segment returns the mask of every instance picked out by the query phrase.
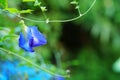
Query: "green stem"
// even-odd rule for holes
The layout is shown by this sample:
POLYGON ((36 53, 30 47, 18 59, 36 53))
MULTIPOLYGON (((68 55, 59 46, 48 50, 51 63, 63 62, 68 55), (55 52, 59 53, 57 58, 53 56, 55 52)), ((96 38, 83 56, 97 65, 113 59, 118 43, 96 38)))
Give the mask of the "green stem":
POLYGON ((61 54, 58 52, 56 52, 54 53, 56 61, 58 68, 61 68, 61 54))
POLYGON ((42 11, 43 15, 45 18, 46 19, 48 19, 45 13, 45 12, 42 11))
POLYGON ((21 59, 26 61, 27 62, 31 64, 37 68, 42 70, 52 75, 57 76, 65 77, 69 77, 69 75, 60 75, 52 72, 36 64, 25 58, 24 57, 17 54, 13 52, 7 50, 3 48, 0 48, 0 50, 5 52, 9 54, 11 54, 21 59))
MULTIPOLYGON (((80 18, 89 12, 92 8, 94 5, 95 4, 96 0, 94 0, 90 7, 85 12, 81 14, 79 9, 78 9, 78 13, 80 14, 76 17, 75 18, 67 19, 66 20, 49 20, 49 22, 51 22, 51 23, 55 23, 55 22, 70 22, 70 21, 73 21, 78 19, 80 18)), ((46 22, 46 20, 41 20, 41 21, 38 21, 38 20, 33 20, 34 19, 26 18, 26 17, 23 17, 19 15, 16 15, 18 17, 29 21, 32 21, 32 22, 38 22, 38 23, 41 23, 41 22, 46 22)), ((15 15, 15 14, 14 14, 15 15)))

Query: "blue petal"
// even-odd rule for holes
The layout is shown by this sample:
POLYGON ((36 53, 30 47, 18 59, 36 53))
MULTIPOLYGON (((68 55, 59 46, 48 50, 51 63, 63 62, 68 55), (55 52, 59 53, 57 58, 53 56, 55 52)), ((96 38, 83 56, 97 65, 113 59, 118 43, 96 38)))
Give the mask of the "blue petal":
POLYGON ((31 29, 28 27, 25 34, 26 34, 26 39, 31 47, 32 47, 33 41, 32 32, 31 34, 31 29))
POLYGON ((26 73, 28 76, 32 76, 36 74, 35 70, 33 69, 35 68, 31 68, 27 66, 21 66, 17 68, 19 73, 20 75, 21 73, 21 75, 26 73))
POLYGON ((47 43, 47 41, 43 34, 38 31, 40 30, 36 29, 38 28, 34 26, 30 26, 31 32, 33 39, 32 47, 39 46, 43 45, 47 43))
MULTIPOLYGON (((28 38, 28 39, 27 41, 22 33, 20 33, 19 42, 19 47, 20 47, 26 51, 30 52, 34 52, 34 49, 33 51, 31 44, 32 46, 32 42, 33 40, 28 38)), ((29 34, 28 32, 27 37, 29 34)))
POLYGON ((0 74, 0 80, 7 80, 7 77, 4 75, 0 74))
POLYGON ((57 76, 56 76, 55 80, 65 80, 63 77, 57 76))

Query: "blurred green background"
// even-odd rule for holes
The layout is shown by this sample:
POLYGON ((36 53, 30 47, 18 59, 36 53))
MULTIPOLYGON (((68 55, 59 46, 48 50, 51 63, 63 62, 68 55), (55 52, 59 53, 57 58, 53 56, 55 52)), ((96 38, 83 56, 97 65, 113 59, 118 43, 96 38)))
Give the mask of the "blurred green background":
MULTIPOLYGON (((26 25, 30 26, 34 25, 39 27, 39 29, 46 37, 48 41, 48 44, 39 48, 39 52, 33 59, 32 57, 32 61, 38 63, 39 65, 39 53, 40 53, 44 59, 46 64, 51 64, 55 66, 60 69, 66 70, 70 70, 70 74, 71 76, 66 80, 119 80, 120 78, 120 67, 117 68, 112 66, 114 65, 116 60, 120 57, 120 10, 119 6, 120 0, 97 0, 93 8, 85 15, 79 19, 71 22, 61 23, 39 23, 33 22, 26 20, 24 20, 26 25)), ((26 54, 26 52, 19 48, 18 45, 17 38, 12 36, 13 35, 18 35, 21 30, 21 28, 19 22, 21 19, 7 12, 0 11, 0 27, 2 27, 0 30, 0 47, 4 48, 26 57, 30 59, 31 61, 31 56, 26 54)), ((47 10, 46 14, 49 19, 67 19, 72 18, 78 15, 78 13, 76 9, 75 11, 75 6, 70 4, 71 0, 41 0, 42 4, 46 6, 48 10, 47 10)), ((44 17, 41 11, 38 7, 34 7, 32 2, 28 2, 26 3, 21 0, 8 0, 9 2, 9 7, 16 8, 20 10, 29 9, 30 9, 34 10, 32 14, 23 14, 22 16, 32 19, 39 20, 44 19, 44 17)), ((81 13, 84 13, 91 5, 93 1, 94 0, 78 0, 81 13)), ((0 59, 7 59, 12 60, 17 59, 17 57, 12 55, 8 55, 7 56, 5 52, 0 51, 0 59)), ((29 65, 24 61, 23 60, 21 64, 25 65, 29 65)), ((120 65, 120 63, 116 65, 116 66, 120 65)))

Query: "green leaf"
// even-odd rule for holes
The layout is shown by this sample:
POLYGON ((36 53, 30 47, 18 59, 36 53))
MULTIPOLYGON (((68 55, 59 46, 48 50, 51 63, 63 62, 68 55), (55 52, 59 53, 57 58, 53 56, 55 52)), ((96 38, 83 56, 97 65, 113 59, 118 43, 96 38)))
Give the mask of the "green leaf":
POLYGON ((35 0, 22 0, 22 2, 35 2, 35 0))
POLYGON ((40 7, 42 11, 43 12, 47 11, 46 7, 45 6, 41 6, 43 7, 40 7))
POLYGON ((41 5, 41 1, 40 3, 38 0, 36 0, 34 4, 34 6, 40 6, 41 5))
POLYGON ((3 30, 3 27, 0 27, 0 30, 3 30))
POLYGON ((14 8, 6 8, 5 10, 9 11, 11 13, 21 13, 19 14, 28 13, 32 13, 33 10, 30 9, 24 10, 19 11, 18 9, 14 8))
POLYGON ((79 6, 76 6, 75 9, 79 9, 79 6))
POLYGON ((28 10, 23 10, 18 12, 22 14, 23 13, 30 13, 31 14, 33 10, 30 9, 26 9, 28 10))
POLYGON ((5 8, 9 7, 8 6, 7 0, 0 0, 0 7, 5 8))
POLYGON ((77 5, 79 3, 77 1, 73 1, 69 3, 72 4, 77 5))
POLYGON ((11 13, 20 13, 18 12, 20 11, 15 8, 6 8, 5 10, 9 11, 11 13))

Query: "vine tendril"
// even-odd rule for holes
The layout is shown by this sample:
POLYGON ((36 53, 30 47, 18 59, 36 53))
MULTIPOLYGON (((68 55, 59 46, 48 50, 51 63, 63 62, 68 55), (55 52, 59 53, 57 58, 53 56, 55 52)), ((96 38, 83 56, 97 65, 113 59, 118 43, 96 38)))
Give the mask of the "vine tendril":
POLYGON ((17 15, 16 16, 22 19, 34 22, 40 23, 44 22, 48 23, 49 22, 53 23, 58 22, 67 22, 74 21, 80 18, 86 14, 91 10, 94 5, 96 1, 97 0, 94 0, 89 8, 83 13, 80 12, 80 8, 78 6, 78 11, 79 15, 77 17, 69 19, 63 20, 48 20, 50 19, 42 20, 34 20, 29 18, 23 17, 19 14, 17 15))

